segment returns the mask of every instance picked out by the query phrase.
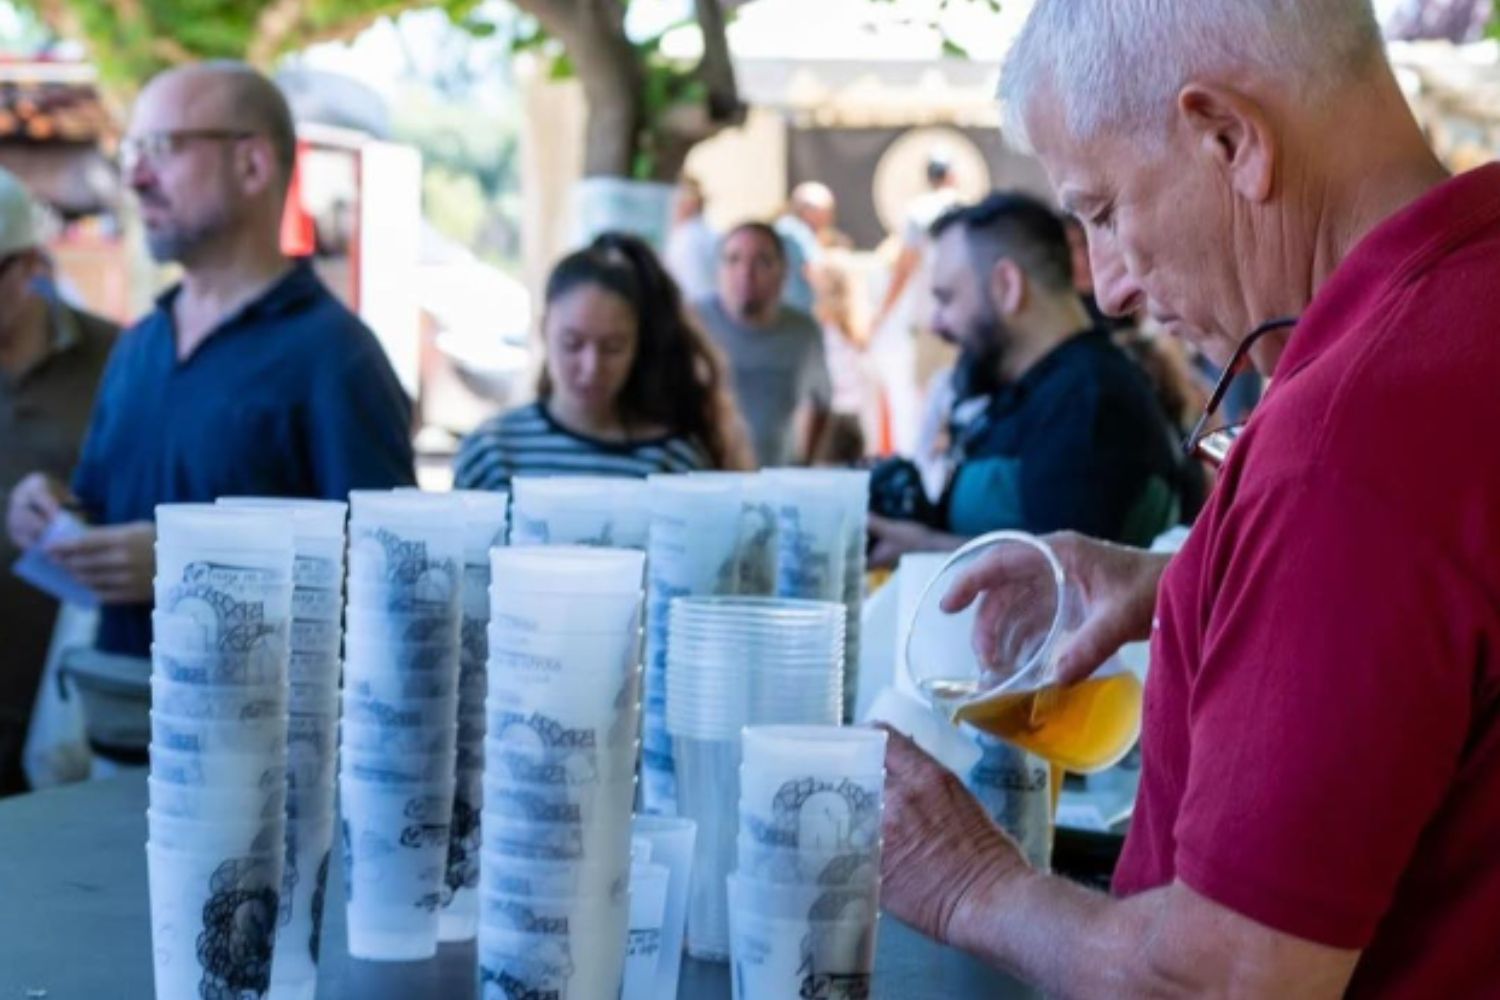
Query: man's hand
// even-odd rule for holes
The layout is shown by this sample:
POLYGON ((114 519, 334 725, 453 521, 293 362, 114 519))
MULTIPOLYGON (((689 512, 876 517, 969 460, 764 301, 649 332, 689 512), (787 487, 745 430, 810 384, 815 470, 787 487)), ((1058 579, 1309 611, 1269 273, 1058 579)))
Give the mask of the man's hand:
POLYGON ((153 598, 155 525, 148 521, 87 529, 81 536, 49 546, 48 554, 97 595, 103 604, 150 604, 153 598))
POLYGON ((888 732, 881 898, 882 907, 923 934, 950 944, 954 916, 969 899, 985 900, 1000 881, 1030 871, 1018 847, 994 822, 958 779, 905 736, 882 725, 888 732))
POLYGON ((868 557, 869 568, 882 569, 894 568, 903 555, 915 552, 945 552, 955 550, 963 539, 937 531, 917 522, 892 519, 870 514, 868 520, 868 529, 874 543, 868 557))
POLYGON ((7 533, 17 549, 26 550, 35 545, 70 496, 63 484, 44 473, 36 472, 25 477, 11 492, 7 513, 7 533))
MULTIPOLYGON (((1062 683, 1072 683, 1088 677, 1125 643, 1150 638, 1158 586, 1170 556, 1104 542, 1068 532, 1046 536, 1043 540, 1052 548, 1070 581, 1080 587, 1084 614, 1083 624, 1060 655, 1056 670, 1062 683)), ((1005 632, 1001 625, 1019 615, 1027 589, 1015 586, 1018 574, 1034 556, 1016 546, 1003 546, 981 557, 951 588, 940 605, 945 612, 956 613, 968 607, 977 597, 981 602, 975 625, 975 650, 985 663, 994 663, 1003 658, 997 646, 1005 632)))

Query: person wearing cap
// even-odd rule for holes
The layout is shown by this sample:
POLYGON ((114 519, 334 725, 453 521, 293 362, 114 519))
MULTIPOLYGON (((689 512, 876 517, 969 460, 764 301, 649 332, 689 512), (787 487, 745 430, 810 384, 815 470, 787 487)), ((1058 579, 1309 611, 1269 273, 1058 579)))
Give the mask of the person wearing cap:
POLYGON ((345 499, 350 489, 402 487, 414 483, 410 406, 375 336, 320 282, 308 261, 287 258, 280 247, 280 221, 296 158, 296 132, 286 100, 271 81, 242 63, 207 63, 173 69, 154 78, 140 95, 121 146, 124 175, 139 200, 148 246, 154 259, 181 264, 184 280, 159 298, 154 309, 121 337, 103 377, 82 457, 71 483, 73 497, 55 480, 39 472, 16 487, 8 508, 11 539, 23 547, 36 542, 61 507, 73 499, 92 526, 76 539, 50 545, 49 553, 101 599, 98 646, 101 651, 144 657, 150 649, 155 505, 174 502, 208 502, 230 494, 345 499))
MULTIPOLYGON (((1138 793, 1109 896, 1031 868, 951 775, 896 736, 888 744, 881 906, 887 913, 1035 984, 1044 995, 1073 997, 1474 998, 1500 994, 1500 864, 1500 468, 1486 442, 1500 419, 1495 301, 1500 281, 1500 164, 1451 175, 1433 152, 1393 68, 1370 0, 1037 0, 1001 74, 1008 134, 1029 139, 1066 209, 1084 221, 1101 308, 1116 315, 1142 311, 1231 372, 1248 361, 1272 381, 1245 426, 1207 430, 1224 397, 1216 390, 1186 447, 1221 467, 1213 491, 1180 553, 1169 558, 1071 535, 1051 539, 1067 573, 1083 590, 1084 620, 1052 662, 1059 683, 1082 682, 1125 642, 1149 639, 1138 793)), ((980 656, 1010 618, 1007 559, 1000 551, 976 560, 944 600, 949 613, 978 603, 980 656)))
MULTIPOLYGON (((94 396, 117 331, 115 324, 60 301, 46 292, 42 210, 14 176, 0 168, 0 443, 0 494, 7 498, 23 477, 37 469, 60 480, 71 474, 79 456, 94 396)), ((20 553, 8 538, 0 538, 0 796, 25 789, 20 755, 45 660, 57 607, 54 600, 15 577, 9 570, 20 553)))

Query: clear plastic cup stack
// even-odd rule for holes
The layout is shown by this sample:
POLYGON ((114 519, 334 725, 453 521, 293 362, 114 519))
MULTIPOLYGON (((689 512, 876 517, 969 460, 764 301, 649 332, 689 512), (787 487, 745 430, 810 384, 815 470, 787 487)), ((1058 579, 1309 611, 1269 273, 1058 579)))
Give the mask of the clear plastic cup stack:
POLYGON ((672 738, 677 777, 678 813, 697 823, 693 881, 688 910, 687 947, 694 957, 723 961, 728 957, 729 935, 725 877, 733 868, 738 830, 737 807, 741 757, 740 731, 747 725, 798 724, 838 725, 841 714, 845 607, 840 603, 749 597, 676 598, 670 608, 667 680, 667 725, 672 738))
POLYGON ((407 492, 355 491, 352 495, 339 772, 341 825, 346 882, 348 947, 352 957, 380 961, 420 960, 436 955, 457 779, 460 626, 466 524, 460 501, 450 495, 407 492))
POLYGON ((641 795, 644 812, 672 815, 676 810, 676 789, 670 736, 666 727, 666 680, 668 637, 668 612, 671 599, 684 596, 733 595, 738 589, 739 534, 744 498, 744 480, 738 477, 661 475, 649 479, 651 517, 647 563, 644 720, 642 739, 641 795))
POLYGON ((649 526, 648 489, 645 480, 594 476, 561 476, 557 477, 518 477, 512 480, 513 499, 510 538, 511 546, 566 545, 594 547, 646 549, 649 526))
POLYGON ((571 1000, 619 996, 623 981, 630 913, 631 820, 639 742, 641 621, 644 554, 639 551, 561 546, 494 549, 492 555, 479 915, 479 962, 483 994, 542 996, 571 1000))
POLYGON ((733 979, 738 1000, 777 996, 870 996, 878 912, 886 733, 874 729, 815 726, 757 726, 744 729, 740 786, 737 870, 728 880, 733 979))
POLYGON ((846 607, 845 684, 844 722, 852 722, 857 695, 860 631, 866 569, 866 546, 870 476, 867 470, 799 469, 776 469, 763 474, 778 498, 777 595, 787 597, 841 601, 846 607))
POLYGON ((293 542, 292 624, 290 634, 286 852, 272 981, 272 1000, 311 998, 315 991, 324 894, 335 825, 335 778, 338 725, 347 504, 337 501, 250 497, 219 498, 219 506, 268 512, 291 522, 293 542))
POLYGON ((289 521, 266 512, 235 510, 203 503, 158 506, 151 680, 152 696, 147 853, 156 997, 166 1000, 214 995, 264 996, 269 988, 283 877, 287 820, 288 661, 293 599, 293 534, 289 521))

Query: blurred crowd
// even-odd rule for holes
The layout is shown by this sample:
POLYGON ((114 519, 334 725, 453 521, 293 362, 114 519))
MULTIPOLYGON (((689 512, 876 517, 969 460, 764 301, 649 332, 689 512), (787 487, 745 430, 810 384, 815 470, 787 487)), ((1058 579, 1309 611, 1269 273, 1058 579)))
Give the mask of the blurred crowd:
MULTIPOLYGON (((985 531, 1074 529, 1138 544, 1191 517, 1205 494, 1204 469, 1184 458, 1178 442, 1202 405, 1204 370, 1129 317, 1106 318, 1093 298, 1088 251, 1078 228, 1039 200, 1010 191, 962 204, 947 157, 935 150, 903 226, 871 266, 839 231, 836 193, 816 182, 798 185, 778 218, 744 220, 721 234, 707 223, 704 189, 691 178, 681 182, 671 234, 661 253, 629 233, 607 233, 556 263, 545 288, 535 400, 490 418, 463 441, 454 466, 457 488, 504 490, 516 475, 580 474, 635 477, 700 469, 873 464, 871 563, 888 567, 909 551, 943 551, 985 531)), ((153 79, 136 101, 120 153, 154 259, 179 265, 182 278, 125 332, 64 302, 51 283, 33 201, 12 176, 0 174, 0 480, 7 520, 0 556, 8 568, 25 549, 41 548, 99 602, 98 651, 136 657, 149 653, 155 505, 240 494, 343 498, 350 490, 414 484, 411 407, 374 335, 325 288, 306 262, 283 256, 277 230, 294 163, 295 130, 284 98, 269 80, 241 64, 215 63, 176 69, 153 79)), ((25 788, 20 755, 52 631, 55 604, 6 571, 0 581, 0 794, 25 788)))

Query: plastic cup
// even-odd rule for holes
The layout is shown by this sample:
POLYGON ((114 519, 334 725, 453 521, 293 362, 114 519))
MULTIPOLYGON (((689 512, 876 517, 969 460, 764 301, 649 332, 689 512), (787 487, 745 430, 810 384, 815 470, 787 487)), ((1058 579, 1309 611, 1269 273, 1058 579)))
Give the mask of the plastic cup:
POLYGON ((383 700, 365 696, 346 690, 341 702, 344 723, 365 726, 375 725, 395 729, 427 729, 435 727, 456 727, 458 699, 456 693, 429 698, 402 697, 383 700))
POLYGON ((729 941, 724 877, 733 869, 738 823, 736 812, 741 748, 739 740, 705 741, 678 737, 674 742, 679 814, 694 821, 697 828, 687 914, 687 950, 693 957, 718 961, 727 957, 729 941))
POLYGON ((635 631, 639 628, 642 603, 639 588, 616 593, 582 594, 541 592, 529 589, 519 579, 510 588, 502 584, 492 590, 488 610, 489 622, 510 631, 520 632, 576 631, 580 629, 598 633, 635 631))
POLYGON ((152 946, 156 996, 182 998, 206 995, 251 996, 264 994, 269 984, 281 880, 282 857, 279 851, 265 856, 234 856, 182 853, 148 842, 147 852, 152 946))
POLYGON ((267 716, 226 720, 196 719, 170 716, 154 710, 150 714, 152 745, 163 749, 208 755, 224 752, 269 756, 284 754, 287 739, 287 716, 267 716))
POLYGON ((520 821, 497 815, 486 806, 481 822, 481 845, 485 852, 543 863, 565 863, 616 864, 628 862, 629 820, 606 815, 591 823, 560 823, 520 821))
POLYGON ((209 754, 177 751, 153 746, 149 748, 150 775, 166 783, 203 788, 227 789, 236 788, 275 788, 285 781, 286 755, 246 754, 223 752, 209 754))
POLYGON ((523 739, 507 740, 497 739, 487 735, 483 745, 486 774, 498 780, 516 780, 534 784, 562 786, 593 783, 602 779, 622 778, 633 774, 640 745, 638 741, 619 746, 607 746, 590 748, 545 746, 523 739))
POLYGON ((658 964, 653 974, 651 992, 642 995, 649 997, 677 997, 697 828, 693 820, 682 817, 637 815, 633 820, 632 833, 635 838, 645 838, 649 843, 652 864, 665 865, 669 872, 658 964))
POLYGON ((516 855, 493 849, 487 849, 481 852, 481 879, 484 892, 513 895, 550 897, 615 897, 621 892, 629 870, 629 859, 617 858, 606 861, 549 861, 527 856, 531 851, 516 855))
POLYGON ((790 775, 805 771, 820 775, 841 774, 865 774, 883 772, 887 734, 879 729, 824 726, 759 725, 747 727, 743 734, 744 757, 747 769, 763 770, 790 775))
POLYGON ((504 608, 500 597, 519 590, 537 593, 559 593, 578 596, 606 594, 639 594, 643 586, 644 554, 637 551, 618 549, 600 549, 571 546, 553 546, 545 549, 496 549, 491 552, 492 604, 497 609, 504 608))
POLYGON ((959 777, 967 776, 982 755, 979 747, 932 706, 890 687, 882 691, 876 698, 866 718, 866 722, 883 722, 912 739, 924 750, 959 777))
POLYGON ((457 693, 458 677, 453 673, 435 670, 387 674, 366 673, 344 678, 343 697, 349 700, 367 700, 380 703, 403 702, 408 700, 451 699, 457 693))
POLYGON ((282 814, 265 817, 249 814, 227 814, 214 819, 191 819, 170 815, 148 808, 147 823, 151 842, 169 850, 227 856, 275 853, 283 849, 286 819, 282 814))
POLYGON ((230 548, 289 556, 293 537, 290 525, 272 512, 228 508, 205 503, 172 503, 157 505, 154 512, 158 545, 173 549, 197 549, 230 548))
POLYGON ((342 659, 335 653, 305 653, 294 650, 289 657, 287 674, 289 683, 337 688, 342 673, 342 659))
POLYGON ((444 782, 450 787, 447 794, 451 795, 456 763, 456 750, 427 754, 403 753, 388 754, 342 748, 339 756, 341 783, 356 782, 376 786, 394 786, 404 788, 437 786, 444 782))
POLYGON ((289 649, 300 654, 337 656, 340 650, 343 637, 342 625, 338 620, 326 621, 306 621, 292 620, 289 632, 289 649))
POLYGON ((670 872, 667 866, 655 864, 637 864, 631 868, 629 925, 622 1000, 652 1000, 656 995, 656 975, 661 962, 665 933, 664 928, 670 872))
POLYGON ((504 778, 486 779, 484 785, 485 814, 509 822, 576 824, 621 823, 621 816, 628 817, 635 795, 635 778, 616 779, 587 785, 527 784, 504 778))
POLYGON ((473 940, 477 932, 481 842, 480 831, 484 792, 482 767, 477 770, 464 770, 461 750, 454 795, 447 860, 445 870, 439 919, 439 941, 456 942, 473 940))
POLYGON ((371 960, 416 960, 436 954, 438 919, 451 819, 453 783, 431 783, 412 789, 357 780, 346 771, 340 794, 346 874, 348 942, 351 956, 371 960))
POLYGON ((728 891, 731 901, 732 945, 732 976, 735 1000, 754 1000, 759 997, 834 996, 868 996, 873 972, 877 919, 874 913, 841 920, 784 920, 760 916, 752 909, 753 887, 743 879, 730 877, 728 891))
POLYGON ((956 718, 1036 754, 1069 771, 1088 774, 1114 765, 1139 737, 1142 694, 1140 681, 1115 658, 1078 685, 1063 688, 1056 679, 1056 661, 1084 620, 1082 595, 1048 545, 1040 539, 1017 532, 999 532, 977 538, 954 553, 928 584, 918 601, 901 661, 911 681, 934 705, 956 718), (966 614, 948 615, 940 605, 956 582, 982 560, 1007 572, 1004 582, 989 589, 966 614))
POLYGON ((266 685, 255 687, 209 687, 195 684, 174 682, 161 675, 151 677, 152 707, 163 714, 179 718, 210 720, 245 720, 269 717, 284 718, 288 709, 287 689, 279 685, 266 685))
POLYGON ((445 726, 413 726, 409 727, 353 722, 346 719, 341 725, 341 745, 346 751, 365 754, 430 755, 444 753, 456 747, 456 723, 445 726))
POLYGON ((157 815, 187 820, 207 821, 231 817, 249 820, 262 820, 281 816, 285 812, 287 795, 285 787, 238 789, 200 788, 175 784, 148 777, 149 808, 157 815))
POLYGON ((617 943, 611 935, 601 942, 583 941, 566 935, 520 934, 481 923, 478 951, 481 996, 487 999, 516 996, 535 996, 558 1000, 587 1000, 618 995, 623 977, 626 928, 622 925, 617 943))
POLYGON ((879 882, 882 844, 877 844, 867 851, 831 852, 764 846, 746 837, 740 837, 735 848, 736 869, 741 875, 766 882, 831 886, 868 885, 879 882))

